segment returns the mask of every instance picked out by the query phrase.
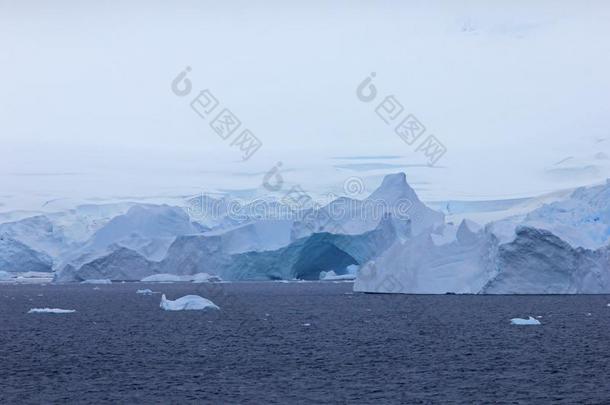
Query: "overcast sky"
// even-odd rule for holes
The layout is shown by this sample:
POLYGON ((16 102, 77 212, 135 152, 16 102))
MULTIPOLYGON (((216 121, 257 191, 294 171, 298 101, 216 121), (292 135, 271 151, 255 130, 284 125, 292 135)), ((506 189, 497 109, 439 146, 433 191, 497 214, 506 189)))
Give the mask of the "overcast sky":
POLYGON ((344 180, 354 176, 362 179, 368 193, 386 173, 403 171, 423 200, 517 198, 597 182, 610 176, 610 40, 610 2, 513 1, 489 2, 319 1, 287 2, 264 1, 88 2, 76 1, 0 2, 0 137, 0 210, 35 208, 45 201, 64 197, 70 200, 173 197, 206 191, 260 193, 264 173, 280 162, 285 184, 299 184, 311 193, 340 192, 344 180), (220 102, 217 110, 229 108, 241 122, 241 127, 225 141, 209 125, 214 116, 200 118, 189 104, 205 88, 220 102), (404 108, 401 118, 412 113, 427 129, 411 146, 393 132, 398 121, 384 122, 375 111, 380 102, 392 95, 404 108), (245 162, 232 140, 246 127, 261 141, 263 146, 245 162), (447 150, 432 168, 418 145, 432 134, 447 150), (372 102, 362 102, 355 93, 359 84, 374 71, 377 96, 372 102), (182 97, 172 93, 171 82, 188 66, 192 92, 182 97))

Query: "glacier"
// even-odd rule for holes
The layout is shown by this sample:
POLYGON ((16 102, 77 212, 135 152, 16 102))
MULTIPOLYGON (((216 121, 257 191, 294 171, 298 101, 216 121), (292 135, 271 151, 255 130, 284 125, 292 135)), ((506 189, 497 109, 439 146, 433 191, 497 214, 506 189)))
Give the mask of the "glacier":
POLYGON ((44 253, 33 249, 25 244, 6 235, 0 235, 0 271, 11 273, 18 272, 51 272, 53 263, 51 257, 44 253))
POLYGON ((206 281, 355 279, 354 290, 361 292, 396 293, 540 294, 557 293, 566 294, 610 292, 609 260, 610 228, 610 183, 555 192, 538 197, 488 202, 437 202, 430 207, 421 201, 402 172, 385 176, 376 190, 362 199, 338 197, 324 205, 294 208, 272 198, 257 202, 241 205, 236 212, 229 198, 204 196, 186 199, 187 207, 134 203, 83 205, 64 212, 3 214, 0 225, 0 270, 12 274, 19 272, 53 273, 54 282, 82 282, 88 280, 135 281, 206 281))

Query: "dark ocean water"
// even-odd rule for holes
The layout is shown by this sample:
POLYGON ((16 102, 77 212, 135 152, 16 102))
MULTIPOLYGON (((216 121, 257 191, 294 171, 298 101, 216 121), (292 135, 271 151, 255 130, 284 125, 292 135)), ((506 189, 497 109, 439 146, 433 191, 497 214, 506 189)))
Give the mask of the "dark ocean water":
POLYGON ((281 403, 579 403, 610 403, 610 296, 422 296, 351 294, 351 283, 240 283, 216 285, 170 284, 145 285, 141 284, 94 285, 44 285, 0 286, 0 402, 5 403, 281 403), (148 288, 165 292, 170 299, 193 293, 209 297, 222 308, 222 312, 163 312, 159 307, 160 295, 142 296, 135 294, 137 288, 148 288), (542 326, 513 326, 508 323, 511 317, 541 316, 542 326), (78 310, 71 314, 26 314, 32 307, 52 307, 78 310))

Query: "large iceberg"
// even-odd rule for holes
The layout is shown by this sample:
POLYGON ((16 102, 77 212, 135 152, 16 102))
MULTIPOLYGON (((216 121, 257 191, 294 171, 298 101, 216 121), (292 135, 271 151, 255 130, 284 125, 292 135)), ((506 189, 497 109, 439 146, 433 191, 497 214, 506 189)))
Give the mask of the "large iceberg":
POLYGON ((405 240, 398 241, 391 247, 360 268, 354 289, 363 292, 430 293, 545 294, 610 293, 610 248, 607 244, 609 218, 607 213, 610 187, 607 185, 577 190, 566 199, 542 206, 523 218, 521 223, 515 218, 490 224, 479 230, 468 221, 462 221, 453 238, 452 224, 446 224, 429 233, 425 232, 405 240), (548 229, 553 229, 572 240, 573 245, 548 229), (534 218, 545 227, 539 228, 530 226, 534 218), (594 246, 590 250, 581 245, 594 246))
POLYGON ((476 293, 480 291, 497 271, 492 264, 497 246, 497 240, 493 235, 483 231, 476 233, 470 230, 466 222, 462 222, 456 234, 456 238, 448 243, 437 245, 430 234, 417 236, 404 241, 397 241, 387 250, 369 263, 359 269, 358 277, 354 286, 354 291, 393 293, 409 293, 442 294, 447 292, 476 293))

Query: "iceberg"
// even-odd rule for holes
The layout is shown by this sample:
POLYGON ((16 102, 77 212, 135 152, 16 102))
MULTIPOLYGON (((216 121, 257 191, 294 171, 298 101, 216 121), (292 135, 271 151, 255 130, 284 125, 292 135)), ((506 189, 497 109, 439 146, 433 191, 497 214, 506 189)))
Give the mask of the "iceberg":
POLYGON ((28 314, 37 313, 49 313, 58 314, 73 313, 77 311, 75 310, 63 309, 53 308, 33 308, 28 311, 28 314))
POLYGON ((6 281, 12 279, 12 277, 9 272, 4 271, 0 271, 0 281, 6 281))
POLYGON ((81 284, 112 284, 112 281, 108 279, 89 279, 81 282, 81 284))
POLYGON ((374 259, 359 268, 354 291, 365 292, 431 294, 443 294, 447 292, 464 293, 479 293, 496 271, 493 262, 497 245, 495 237, 483 231, 474 233, 465 221, 456 229, 456 237, 451 242, 437 245, 430 234, 419 235, 403 241, 398 240, 389 248, 374 259))
POLYGON ((175 300, 168 300, 163 293, 161 300, 160 307, 164 310, 169 311, 192 310, 199 310, 212 309, 219 310, 220 308, 211 301, 200 296, 196 295, 190 295, 184 296, 175 300))
POLYGON ((541 325, 540 321, 530 316, 528 319, 518 318, 512 318, 511 320, 511 324, 516 325, 541 325))
POLYGON ((151 295, 155 293, 152 290, 148 289, 138 289, 136 292, 136 294, 147 295, 151 295))

